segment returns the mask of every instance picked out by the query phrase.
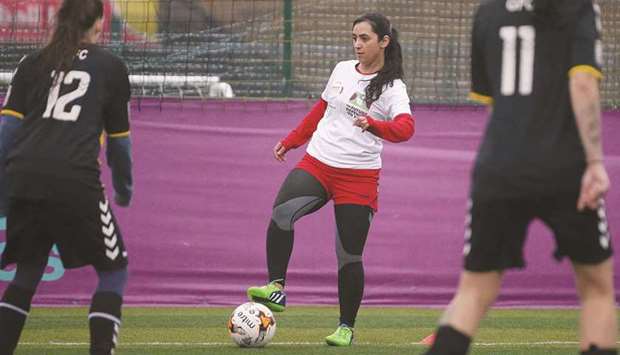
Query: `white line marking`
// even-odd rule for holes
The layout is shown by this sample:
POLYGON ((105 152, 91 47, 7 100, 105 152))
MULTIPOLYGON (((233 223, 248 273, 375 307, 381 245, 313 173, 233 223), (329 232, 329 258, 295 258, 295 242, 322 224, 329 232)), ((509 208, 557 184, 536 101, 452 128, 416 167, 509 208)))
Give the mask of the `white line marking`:
POLYGON ((577 345, 580 343, 576 341, 542 341, 538 342, 516 342, 508 343, 510 342, 502 343, 474 343, 474 346, 490 347, 495 346, 534 346, 557 345, 577 345))

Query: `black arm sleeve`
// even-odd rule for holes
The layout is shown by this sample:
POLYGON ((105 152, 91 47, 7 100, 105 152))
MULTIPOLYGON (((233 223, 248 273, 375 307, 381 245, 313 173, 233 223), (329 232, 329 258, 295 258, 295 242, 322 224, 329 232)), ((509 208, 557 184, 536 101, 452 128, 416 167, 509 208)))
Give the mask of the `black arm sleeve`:
POLYGON ((492 104, 492 95, 489 81, 487 76, 487 72, 484 49, 484 44, 485 38, 484 27, 482 21, 481 10, 479 8, 475 15, 473 29, 472 28, 471 59, 471 89, 470 98, 476 101, 486 104, 492 104))
POLYGON ((592 3, 588 3, 582 7, 576 25, 571 55, 570 72, 571 76, 574 72, 583 71, 590 72, 598 78, 602 78, 603 46, 601 36, 602 25, 599 5, 592 3))
POLYGON ((0 114, 15 117, 21 120, 27 113, 27 92, 28 86, 26 82, 26 76, 25 74, 27 70, 25 67, 27 61, 25 61, 26 57, 24 57, 15 71, 1 110, 0 114))
POLYGON ((112 69, 110 75, 112 76, 108 84, 109 100, 106 104, 104 115, 104 127, 107 134, 111 137, 119 137, 128 135, 130 129, 129 114, 130 86, 127 67, 119 60, 112 69))

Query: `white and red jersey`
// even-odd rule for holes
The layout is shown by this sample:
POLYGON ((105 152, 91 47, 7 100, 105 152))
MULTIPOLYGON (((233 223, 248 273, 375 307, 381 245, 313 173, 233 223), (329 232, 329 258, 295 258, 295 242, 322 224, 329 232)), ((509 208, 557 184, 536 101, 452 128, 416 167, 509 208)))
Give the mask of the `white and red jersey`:
POLYGON ((382 135, 373 130, 373 122, 377 129, 383 123, 387 123, 402 115, 406 116, 411 122, 411 131, 407 138, 411 137, 413 125, 411 117, 410 101, 405 84, 399 79, 394 81, 392 86, 388 85, 378 99, 368 108, 365 102, 365 89, 376 74, 364 74, 359 72, 357 68, 358 60, 339 62, 334 69, 321 97, 327 103, 325 112, 319 122, 307 148, 308 153, 320 161, 330 166, 340 168, 369 169, 381 169, 382 135), (363 132, 361 128, 353 125, 354 119, 362 116, 367 116, 374 119, 368 131, 363 132))

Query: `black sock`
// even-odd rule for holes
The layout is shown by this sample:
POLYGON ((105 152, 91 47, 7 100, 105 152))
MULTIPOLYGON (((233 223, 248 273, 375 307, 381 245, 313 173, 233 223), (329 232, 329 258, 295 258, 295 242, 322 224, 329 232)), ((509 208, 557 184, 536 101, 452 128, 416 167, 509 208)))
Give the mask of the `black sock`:
POLYGON ((280 229, 275 222, 271 219, 267 234, 267 259, 270 283, 272 281, 276 281, 283 286, 285 285, 286 274, 293 247, 294 237, 294 232, 280 229))
POLYGON ((90 348, 91 355, 110 355, 117 344, 119 332, 119 328, 121 324, 121 315, 122 297, 115 293, 111 292, 96 292, 92 299, 91 306, 89 313, 89 322, 91 343, 90 348))
POLYGON ((345 265, 338 271, 338 284, 340 311, 340 323, 348 325, 350 327, 354 327, 356 317, 362 300, 364 288, 364 270, 361 262, 357 262, 345 265))
POLYGON ((0 303, 0 354, 5 355, 13 354, 18 342, 28 314, 30 310, 32 298, 35 291, 22 288, 13 284, 9 284, 0 303))
POLYGON ((435 340, 433 345, 426 353, 426 355, 463 355, 467 354, 471 342, 471 338, 450 326, 440 326, 437 331, 435 340))
POLYGON ((601 349, 599 348, 595 345, 591 345, 589 349, 587 351, 583 351, 582 350, 581 355, 618 355, 617 349, 601 349))

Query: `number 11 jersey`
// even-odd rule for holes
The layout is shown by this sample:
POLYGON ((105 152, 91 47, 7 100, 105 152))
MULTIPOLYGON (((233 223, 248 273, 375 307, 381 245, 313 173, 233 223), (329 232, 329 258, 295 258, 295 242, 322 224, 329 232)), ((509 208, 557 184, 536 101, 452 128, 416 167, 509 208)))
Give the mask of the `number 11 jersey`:
POLYGON ((472 38, 472 89, 470 98, 492 106, 493 110, 477 159, 474 174, 473 192, 499 198, 560 192, 578 188, 585 164, 585 157, 571 104, 569 89, 569 77, 578 71, 586 71, 601 79, 602 51, 600 10, 592 0, 577 0, 565 1, 553 16, 544 19, 537 17, 532 0, 491 0, 483 3, 475 15, 472 38))

